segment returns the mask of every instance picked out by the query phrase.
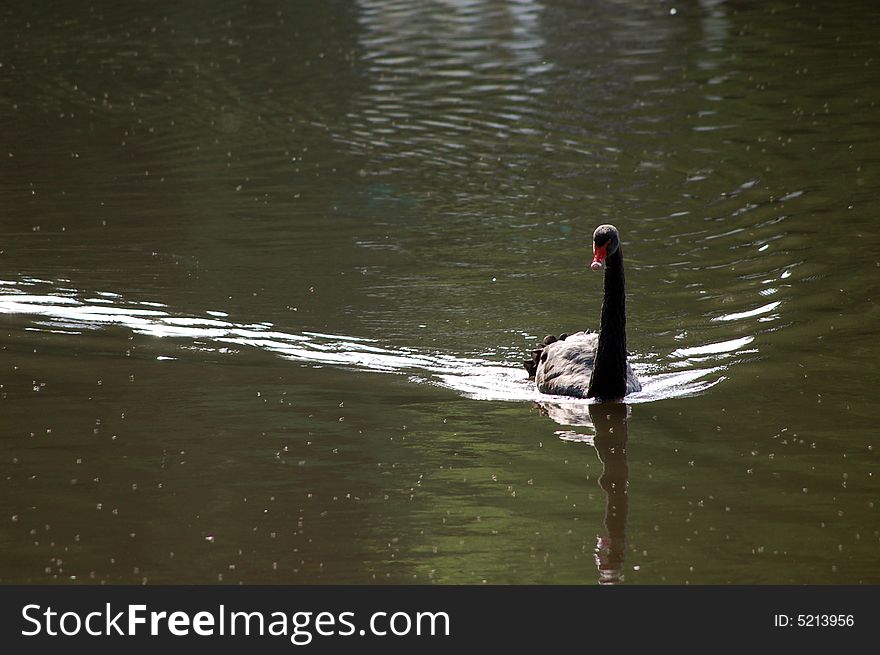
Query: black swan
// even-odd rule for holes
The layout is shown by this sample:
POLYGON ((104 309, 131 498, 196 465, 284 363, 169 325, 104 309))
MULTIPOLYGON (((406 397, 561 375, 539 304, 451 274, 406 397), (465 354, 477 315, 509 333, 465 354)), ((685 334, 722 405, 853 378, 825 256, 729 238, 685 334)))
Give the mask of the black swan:
POLYGON ((641 386, 627 361, 624 264, 618 229, 612 225, 600 225, 593 233, 593 259, 591 265, 593 271, 604 269, 604 298, 601 313, 600 330, 598 334, 589 331, 545 337, 542 346, 532 352, 532 359, 523 362, 530 377, 534 377, 537 388, 541 393, 610 400, 622 399, 626 394, 641 391, 641 386))

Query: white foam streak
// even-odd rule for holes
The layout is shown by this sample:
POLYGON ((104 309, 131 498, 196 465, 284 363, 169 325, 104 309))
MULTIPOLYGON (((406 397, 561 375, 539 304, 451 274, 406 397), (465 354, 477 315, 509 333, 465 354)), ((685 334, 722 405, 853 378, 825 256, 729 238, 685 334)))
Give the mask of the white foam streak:
MULTIPOLYGON (((273 353, 286 359, 315 366, 337 366, 366 371, 406 374, 415 382, 436 384, 473 399, 504 401, 532 401, 564 408, 561 414, 584 414, 591 400, 540 394, 519 363, 422 351, 409 348, 391 349, 380 346, 375 340, 335 334, 311 332, 291 333, 278 329, 270 323, 237 323, 215 317, 227 315, 217 311, 206 312, 207 316, 177 316, 156 308, 164 306, 158 303, 132 303, 111 292, 96 292, 100 299, 79 300, 74 290, 63 296, 54 289, 43 295, 7 289, 0 293, 0 313, 40 317, 35 326, 25 326, 30 330, 56 331, 60 327, 69 332, 115 325, 127 327, 136 333, 154 337, 188 340, 178 348, 193 349, 192 342, 198 342, 198 350, 234 354, 238 350, 227 347, 252 348, 273 353), (110 307, 105 298, 118 298, 110 307)), ((724 379, 719 365, 700 368, 696 362, 700 356, 737 350, 752 341, 753 336, 735 340, 676 350, 672 356, 692 358, 686 361, 671 362, 665 371, 656 372, 636 362, 635 369, 643 384, 643 390, 626 398, 629 404, 698 394, 724 379)), ((36 283, 25 281, 18 286, 34 287, 36 283)), ((175 359, 169 355, 159 359, 175 359)))
POLYGON ((753 336, 746 336, 741 338, 720 342, 712 343, 694 347, 676 349, 671 356, 680 357, 688 357, 715 354, 736 351, 755 340, 753 336))
POLYGON ((781 305, 781 301, 775 301, 760 307, 750 310, 742 312, 728 314, 719 316, 712 319, 714 321, 732 321, 757 316, 771 312, 781 305))

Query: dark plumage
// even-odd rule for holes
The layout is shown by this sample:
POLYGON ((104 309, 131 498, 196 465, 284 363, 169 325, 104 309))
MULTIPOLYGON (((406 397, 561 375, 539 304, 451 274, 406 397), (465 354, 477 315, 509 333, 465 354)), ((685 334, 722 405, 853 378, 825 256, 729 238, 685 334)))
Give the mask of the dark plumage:
POLYGON ((542 346, 532 351, 532 358, 523 362, 530 376, 534 378, 539 391, 550 394, 605 399, 617 399, 642 389, 627 360, 626 337, 625 286, 623 259, 618 230, 612 225, 601 225, 593 232, 594 256, 590 267, 595 270, 605 269, 604 282, 604 294, 599 333, 579 332, 569 335, 563 333, 558 340, 553 334, 544 338, 542 346))

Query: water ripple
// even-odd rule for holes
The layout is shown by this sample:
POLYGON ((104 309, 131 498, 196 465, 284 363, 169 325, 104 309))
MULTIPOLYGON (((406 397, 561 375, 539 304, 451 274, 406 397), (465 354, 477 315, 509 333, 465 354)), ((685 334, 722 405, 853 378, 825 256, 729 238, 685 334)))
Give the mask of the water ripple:
MULTIPOLYGON (((290 360, 315 366, 332 365, 361 371, 406 374, 412 382, 438 385, 477 400, 532 401, 568 408, 555 417, 582 414, 590 400, 540 394, 528 378, 518 361, 483 359, 403 347, 393 349, 381 346, 376 340, 336 334, 305 331, 299 333, 284 331, 267 322, 238 323, 225 319, 227 313, 216 310, 206 311, 205 316, 177 315, 156 302, 128 301, 116 293, 96 293, 82 294, 68 288, 64 292, 45 281, 23 280, 18 282, 0 281, 0 314, 26 316, 33 322, 23 329, 69 334, 74 339, 85 330, 96 330, 111 326, 124 326, 136 334, 183 341, 177 345, 182 350, 193 350, 196 341, 200 352, 236 353, 229 345, 269 352, 290 360), (103 298, 88 298, 100 294, 103 298)), ((753 336, 726 342, 676 350, 665 365, 650 364, 634 358, 633 365, 643 384, 642 392, 628 396, 627 402, 640 403, 698 394, 722 381, 724 368, 718 359, 706 367, 706 355, 739 351, 752 341, 753 336)), ((157 360, 175 359, 170 355, 161 355, 157 360)))

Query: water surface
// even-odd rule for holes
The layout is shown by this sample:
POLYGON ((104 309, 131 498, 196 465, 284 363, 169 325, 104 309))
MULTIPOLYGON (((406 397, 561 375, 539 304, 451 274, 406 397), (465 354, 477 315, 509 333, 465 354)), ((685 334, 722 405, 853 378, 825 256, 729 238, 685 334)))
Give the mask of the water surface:
POLYGON ((142 7, 42 3, 0 10, 0 412, 0 580, 5 583, 852 583, 880 583, 875 383, 880 251, 874 206, 880 189, 879 18, 871 3, 721 2, 359 1, 152 4, 142 7), (588 270, 590 234, 602 222, 613 222, 623 235, 628 287, 629 349, 645 390, 617 408, 538 395, 519 363, 545 334, 598 327, 602 279, 588 270))

